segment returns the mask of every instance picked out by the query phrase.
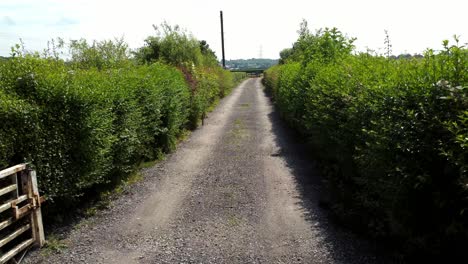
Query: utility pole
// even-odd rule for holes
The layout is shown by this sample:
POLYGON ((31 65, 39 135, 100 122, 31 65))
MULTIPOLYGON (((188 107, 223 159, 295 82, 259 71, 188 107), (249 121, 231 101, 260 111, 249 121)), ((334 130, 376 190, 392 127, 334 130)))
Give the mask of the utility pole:
POLYGON ((225 56, 224 39, 224 34, 223 17, 223 11, 220 11, 221 30, 221 34, 222 50, 222 64, 224 69, 226 68, 225 61, 225 56))

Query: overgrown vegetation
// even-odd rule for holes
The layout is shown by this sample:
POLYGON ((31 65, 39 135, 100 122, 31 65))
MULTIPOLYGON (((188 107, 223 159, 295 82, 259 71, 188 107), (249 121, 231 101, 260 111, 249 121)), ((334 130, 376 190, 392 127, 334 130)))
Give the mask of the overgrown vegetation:
POLYGON ((403 58, 390 57, 390 50, 384 55, 365 53, 354 53, 353 40, 336 29, 325 29, 312 33, 304 22, 299 31, 299 37, 292 47, 281 52, 280 65, 268 69, 264 82, 267 88, 271 91, 278 109, 286 121, 307 138, 320 165, 331 194, 330 203, 332 209, 342 222, 377 238, 397 242, 408 256, 424 256, 428 259, 435 257, 466 259, 465 249, 468 242, 468 82, 468 51, 455 36, 454 45, 445 40, 441 51, 427 50, 423 57, 403 58))
POLYGON ((71 208, 87 194, 98 192, 110 184, 117 182, 131 174, 141 162, 153 160, 174 149, 178 138, 187 128, 195 128, 211 104, 228 92, 243 76, 231 74, 217 65, 215 55, 205 42, 200 42, 180 29, 163 24, 164 32, 158 32, 156 37, 149 37, 146 46, 138 50, 133 57, 124 40, 105 41, 89 43, 85 40, 73 40, 68 46, 70 56, 66 61, 62 59, 66 43, 61 40, 52 43, 43 54, 26 52, 18 45, 12 49, 12 58, 0 64, 0 161, 0 169, 23 162, 30 162, 37 168, 40 191, 47 196, 49 207, 64 212, 71 208), (149 57, 149 53, 161 55, 149 57))

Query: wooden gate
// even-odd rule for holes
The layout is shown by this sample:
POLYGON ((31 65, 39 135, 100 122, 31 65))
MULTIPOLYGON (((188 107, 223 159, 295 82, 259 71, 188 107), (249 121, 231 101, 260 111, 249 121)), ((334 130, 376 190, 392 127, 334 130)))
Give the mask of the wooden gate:
POLYGON ((36 172, 30 169, 27 164, 20 164, 1 171, 0 172, 0 264, 6 263, 16 255, 32 245, 42 247, 45 241, 44 232, 42 223, 41 204, 44 200, 39 194, 37 185, 36 172))

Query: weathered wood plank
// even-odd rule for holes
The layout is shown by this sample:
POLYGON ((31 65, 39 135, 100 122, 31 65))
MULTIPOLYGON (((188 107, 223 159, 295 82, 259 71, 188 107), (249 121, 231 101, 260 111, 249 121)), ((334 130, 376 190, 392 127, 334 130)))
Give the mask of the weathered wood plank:
POLYGON ((10 175, 26 169, 27 168, 27 164, 25 163, 23 163, 0 171, 0 179, 4 178, 10 175))
POLYGON ((17 185, 15 184, 11 184, 13 185, 10 185, 4 188, 0 189, 0 196, 4 195, 5 194, 9 193, 13 191, 16 191, 17 189, 17 185))
POLYGON ((0 213, 1 213, 11 208, 12 207, 11 205, 11 201, 8 201, 8 202, 0 206, 0 213))
POLYGON ((11 217, 1 222, 0 223, 0 231, 9 226, 16 221, 11 217))
POLYGON ((4 264, 5 263, 15 256, 17 254, 28 247, 29 246, 35 241, 31 238, 31 239, 26 240, 21 243, 17 246, 0 257, 0 264, 4 264))
POLYGON ((2 247, 12 240, 14 239, 23 233, 31 228, 31 225, 29 224, 27 224, 23 226, 16 230, 12 233, 4 238, 0 240, 0 247, 2 247))
POLYGON ((18 208, 19 207, 14 208, 14 219, 19 219, 31 213, 34 209, 31 204, 27 204, 22 207, 18 208))
MULTIPOLYGON (((35 242, 36 246, 42 247, 45 243, 45 236, 43 227, 42 216, 41 208, 40 206, 33 210, 31 214, 31 222, 33 234, 33 238, 35 238, 35 242)), ((36 174, 36 171, 32 170, 34 171, 30 171, 30 186, 35 197, 39 197, 39 193, 36 174)))
POLYGON ((17 205, 18 204, 22 202, 27 200, 28 198, 28 196, 27 195, 24 195, 20 196, 15 200, 12 201, 16 201, 17 205))
POLYGON ((27 195, 23 195, 15 199, 11 200, 7 202, 2 205, 0 205, 0 213, 1 213, 11 208, 12 207, 11 203, 13 202, 20 203, 28 199, 28 197, 27 195))

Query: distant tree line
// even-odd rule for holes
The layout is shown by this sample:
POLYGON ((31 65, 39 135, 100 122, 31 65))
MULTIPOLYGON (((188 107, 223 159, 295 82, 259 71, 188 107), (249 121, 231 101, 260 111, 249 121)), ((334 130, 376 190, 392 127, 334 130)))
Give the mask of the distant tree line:
POLYGON ((246 69, 266 69, 279 63, 277 59, 268 59, 254 58, 250 58, 252 59, 247 59, 227 60, 226 63, 226 67, 230 69, 237 69, 241 70, 246 69))

